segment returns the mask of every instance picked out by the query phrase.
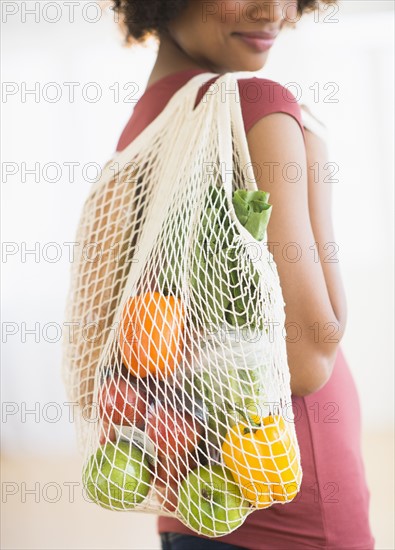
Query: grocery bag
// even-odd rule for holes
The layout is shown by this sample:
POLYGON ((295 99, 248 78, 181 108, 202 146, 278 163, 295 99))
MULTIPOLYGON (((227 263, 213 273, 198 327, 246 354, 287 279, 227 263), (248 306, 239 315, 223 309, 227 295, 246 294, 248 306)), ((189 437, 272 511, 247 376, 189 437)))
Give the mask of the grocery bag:
POLYGON ((159 116, 124 150, 107 162, 100 180, 92 187, 83 209, 76 240, 80 245, 73 265, 66 318, 74 331, 64 342, 63 376, 70 400, 77 403, 76 427, 83 460, 82 480, 88 499, 109 510, 149 512, 176 517, 196 533, 218 538, 238 528, 252 511, 292 501, 299 492, 302 473, 292 410, 289 371, 286 354, 284 301, 275 262, 268 248, 266 230, 271 211, 268 194, 257 188, 244 130, 237 76, 229 72, 217 78, 195 108, 195 101, 200 85, 217 75, 206 73, 197 75, 175 93, 159 116))

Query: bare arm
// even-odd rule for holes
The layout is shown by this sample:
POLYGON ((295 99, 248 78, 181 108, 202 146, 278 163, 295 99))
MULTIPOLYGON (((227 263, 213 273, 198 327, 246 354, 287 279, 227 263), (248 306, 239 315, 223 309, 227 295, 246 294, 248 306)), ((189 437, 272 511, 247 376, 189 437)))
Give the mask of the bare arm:
POLYGON ((299 126, 293 118, 283 113, 274 113, 263 118, 252 127, 247 136, 252 162, 261 169, 256 171, 257 184, 261 189, 270 192, 270 201, 274 206, 268 230, 268 239, 278 270, 286 304, 286 322, 288 326, 287 350, 291 376, 291 388, 294 395, 306 395, 317 390, 325 384, 331 374, 339 343, 344 330, 344 321, 336 316, 343 315, 343 295, 336 269, 331 269, 335 264, 323 264, 317 254, 328 251, 314 250, 314 243, 331 241, 332 236, 329 212, 323 221, 320 217, 324 201, 318 184, 311 185, 308 178, 307 157, 310 165, 317 150, 309 150, 308 156, 299 126), (339 328, 334 338, 328 338, 331 332, 328 327, 339 328), (294 181, 296 171, 289 163, 299 167, 299 177, 294 181), (268 162, 273 167, 270 174, 268 162))
POLYGON ((318 243, 317 252, 320 258, 331 303, 339 325, 339 330, 342 336, 346 324, 347 316, 346 298, 340 272, 338 248, 335 238, 332 220, 332 185, 330 172, 325 167, 328 161, 328 154, 326 144, 317 136, 309 131, 305 131, 308 169, 308 188, 309 210, 311 223, 316 242, 318 243))

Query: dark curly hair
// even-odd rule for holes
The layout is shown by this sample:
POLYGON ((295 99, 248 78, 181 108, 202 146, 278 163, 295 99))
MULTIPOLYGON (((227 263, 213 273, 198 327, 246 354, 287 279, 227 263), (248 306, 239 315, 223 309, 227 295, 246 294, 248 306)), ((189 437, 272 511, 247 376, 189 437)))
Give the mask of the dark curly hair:
MULTIPOLYGON (((127 43, 139 42, 143 42, 150 36, 158 37, 161 33, 166 31, 168 23, 180 13, 188 5, 188 0, 113 0, 114 8, 115 12, 119 15, 121 23, 125 30, 127 43)), ((298 15, 318 9, 320 5, 329 4, 335 4, 338 0, 298 0, 298 15)), ((290 24, 291 27, 295 25, 290 24)))

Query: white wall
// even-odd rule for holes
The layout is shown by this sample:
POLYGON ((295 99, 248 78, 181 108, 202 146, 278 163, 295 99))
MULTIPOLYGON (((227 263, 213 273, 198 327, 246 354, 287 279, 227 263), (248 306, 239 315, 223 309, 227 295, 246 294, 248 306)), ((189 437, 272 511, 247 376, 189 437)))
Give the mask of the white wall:
MULTIPOLYGON (((4 402, 15 402, 19 411, 3 423, 3 450, 8 451, 67 451, 74 442, 73 426, 67 420, 67 407, 62 408, 60 422, 47 422, 56 412, 55 408, 45 408, 45 404, 67 400, 60 379, 60 346, 52 327, 46 337, 23 334, 24 325, 30 329, 38 322, 41 333, 51 322, 62 326, 69 271, 68 248, 61 243, 72 242, 81 207, 90 185, 82 178, 82 167, 94 162, 102 165, 112 153, 119 135, 134 105, 123 101, 130 89, 122 90, 127 83, 137 82, 141 94, 154 60, 154 51, 142 47, 134 51, 122 48, 118 32, 110 15, 104 15, 95 23, 83 20, 81 6, 76 11, 76 21, 70 24, 65 9, 58 23, 46 23, 56 12, 39 13, 24 20, 21 12, 9 17, 3 28, 3 81, 10 84, 3 91, 3 165, 2 237, 8 251, 15 246, 15 255, 3 256, 2 322, 3 332, 2 398, 4 402), (55 171, 40 175, 37 184, 32 175, 22 175, 24 162, 29 170, 37 161, 42 171, 47 163, 58 163, 63 174, 59 182, 50 182, 55 171), (88 102, 81 94, 82 87, 91 81, 99 84, 103 96, 95 103, 88 102), (30 410, 37 401, 42 422, 36 422, 33 414, 23 418, 23 401, 30 410), (32 95, 22 96, 24 82, 30 90, 37 82, 40 94, 37 103, 32 95), (59 102, 48 102, 56 88, 43 86, 54 81, 63 94, 59 102), (66 82, 78 82, 75 102, 69 101, 66 82), (55 248, 45 248, 46 243, 58 243, 61 258, 56 262, 48 261, 56 252, 55 248), (70 181, 66 163, 77 162, 75 181, 70 181), (22 247, 33 248, 37 242, 38 257, 23 255, 22 247), (115 102, 112 87, 119 82, 121 101, 115 102), (18 331, 14 336, 4 333, 14 327, 18 331), (14 169, 18 172, 11 177, 3 171, 14 169), (14 87, 15 95, 4 95, 14 87)), ((293 31, 284 34, 274 49, 263 75, 283 83, 298 82, 303 90, 302 100, 328 125, 330 137, 330 157, 340 168, 335 194, 334 211, 340 254, 349 303, 349 324, 343 346, 360 390, 366 429, 392 422, 392 389, 393 385, 391 288, 392 258, 392 163, 393 33, 392 12, 387 10, 392 3, 357 1, 339 12, 337 24, 317 24, 310 18, 293 31), (314 102, 309 87, 315 83, 335 82, 339 86, 338 103, 314 102)), ((91 21, 95 16, 94 8, 86 15, 91 21)))

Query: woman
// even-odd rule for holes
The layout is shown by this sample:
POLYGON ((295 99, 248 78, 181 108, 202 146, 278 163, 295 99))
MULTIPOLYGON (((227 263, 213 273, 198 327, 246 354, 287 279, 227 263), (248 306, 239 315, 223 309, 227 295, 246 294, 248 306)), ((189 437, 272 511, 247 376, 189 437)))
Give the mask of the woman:
MULTIPOLYGON (((228 535, 215 540, 196 535, 176 519, 160 516, 158 525, 163 547, 167 550, 248 548, 252 550, 317 548, 366 550, 374 547, 368 516, 369 497, 360 450, 360 415, 358 398, 353 380, 339 345, 346 324, 346 304, 338 264, 333 254, 335 242, 329 206, 331 191, 322 169, 318 180, 309 166, 324 166, 328 159, 325 143, 316 133, 304 127, 301 108, 293 97, 277 83, 261 78, 246 78, 238 80, 245 129, 258 186, 270 194, 273 211, 267 235, 278 268, 286 306, 286 319, 289 324, 287 348, 292 385, 293 403, 304 476, 300 495, 292 503, 254 512, 240 528, 228 535), (298 179, 283 177, 289 162, 300 168, 298 179)), ((159 39, 158 55, 145 92, 139 100, 118 144, 118 150, 122 150, 163 110, 171 96, 194 75, 205 72, 257 71, 264 67, 271 47, 281 29, 297 19, 303 12, 317 7, 315 0, 218 0, 209 2, 205 0, 115 0, 115 7, 121 16, 129 41, 142 41, 151 34, 159 39)), ((202 87, 196 99, 197 103, 214 78, 202 87)))

